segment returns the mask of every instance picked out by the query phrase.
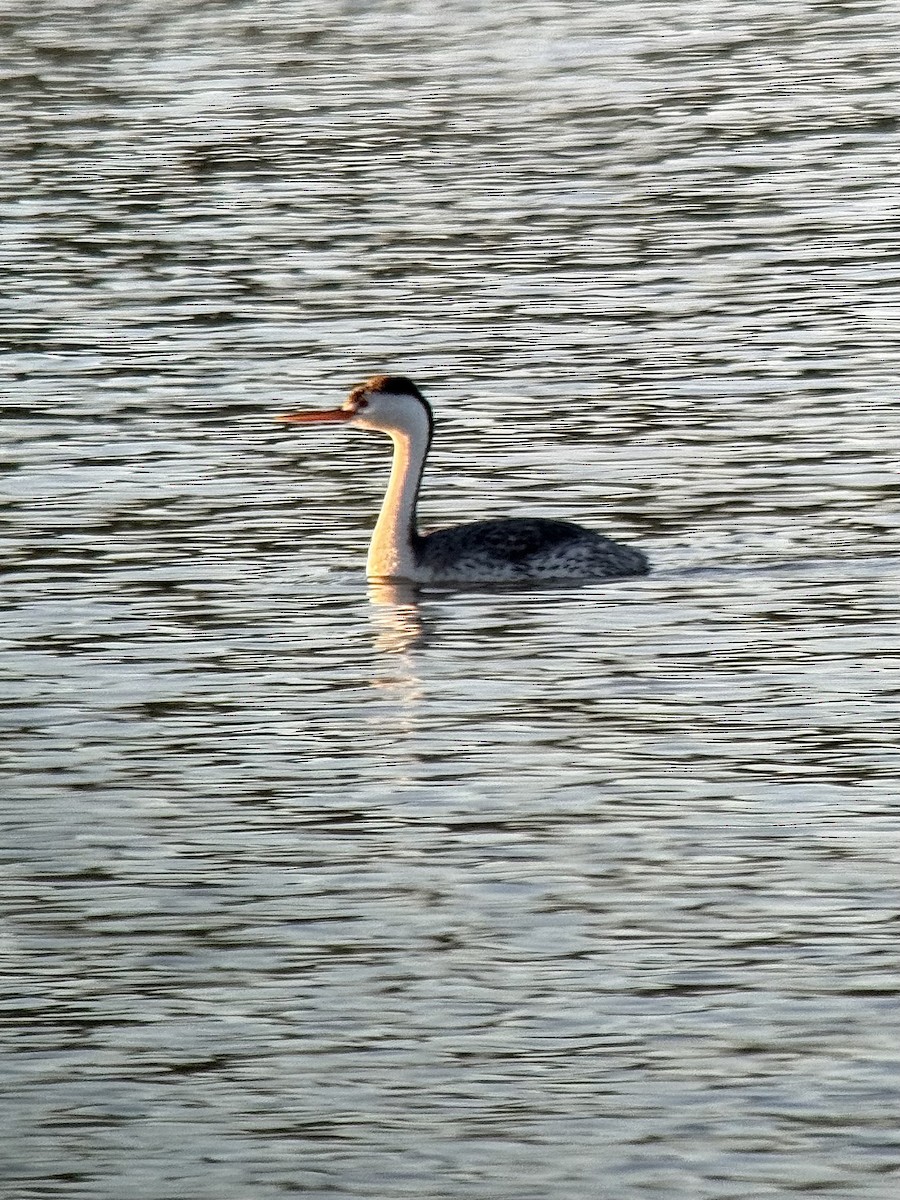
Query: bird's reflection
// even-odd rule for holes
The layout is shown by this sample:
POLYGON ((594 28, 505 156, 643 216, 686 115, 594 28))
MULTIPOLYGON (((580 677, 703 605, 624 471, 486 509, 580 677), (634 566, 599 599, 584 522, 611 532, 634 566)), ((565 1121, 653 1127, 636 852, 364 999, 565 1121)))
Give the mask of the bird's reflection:
POLYGON ((370 612, 375 631, 374 647, 385 669, 372 677, 370 684, 395 705, 402 724, 397 732, 409 735, 414 732, 424 693, 414 651, 426 643, 426 626, 417 590, 413 585, 386 581, 371 581, 369 589, 370 612))
POLYGON ((369 586, 372 619, 376 630, 375 647, 380 652, 397 655, 402 655, 424 644, 426 636, 426 626, 422 611, 418 589, 414 585, 402 582, 372 580, 369 586))

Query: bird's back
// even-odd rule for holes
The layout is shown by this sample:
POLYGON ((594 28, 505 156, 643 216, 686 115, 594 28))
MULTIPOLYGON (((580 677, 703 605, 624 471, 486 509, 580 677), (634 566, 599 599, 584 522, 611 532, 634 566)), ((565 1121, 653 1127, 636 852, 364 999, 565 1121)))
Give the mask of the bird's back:
POLYGON ((416 555, 424 576, 434 580, 478 580, 484 582, 513 582, 523 580, 563 580, 569 578, 611 578, 645 573, 649 568, 646 557, 640 552, 570 522, 543 518, 512 518, 474 522, 434 532, 419 538, 416 555))

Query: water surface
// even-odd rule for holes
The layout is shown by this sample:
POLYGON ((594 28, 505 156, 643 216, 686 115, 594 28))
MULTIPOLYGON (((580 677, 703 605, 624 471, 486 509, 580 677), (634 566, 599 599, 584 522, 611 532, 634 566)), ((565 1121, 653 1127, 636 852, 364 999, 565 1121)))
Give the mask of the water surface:
POLYGON ((3 21, 0 247, 4 396, 3 771, 3 1177, 17 1200, 402 1196, 507 1200, 720 1200, 811 1195, 890 1200, 898 1188, 898 587, 896 146, 900 14, 881 2, 436 3, 55 3, 8 5, 3 21), (552 590, 418 591, 367 586, 362 566, 387 467, 386 444, 354 431, 280 428, 269 418, 285 404, 334 406, 351 384, 379 369, 410 373, 434 403, 439 424, 421 508, 425 525, 521 512, 574 519, 646 548, 655 566, 648 578, 552 590))

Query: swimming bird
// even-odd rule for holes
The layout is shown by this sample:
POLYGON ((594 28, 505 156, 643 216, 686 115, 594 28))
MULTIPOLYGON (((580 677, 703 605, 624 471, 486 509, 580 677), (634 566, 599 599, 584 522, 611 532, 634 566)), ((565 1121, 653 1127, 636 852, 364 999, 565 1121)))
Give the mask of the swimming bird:
POLYGON ((532 517, 483 520, 422 534, 417 529, 416 506, 424 465, 431 444, 434 422, 431 407, 415 384, 403 375, 377 375, 354 387, 341 408, 282 414, 278 420, 300 423, 338 422, 387 435, 393 441, 393 459, 389 482, 367 555, 368 578, 440 583, 485 583, 558 582, 611 578, 644 574, 650 569, 647 558, 640 550, 621 544, 569 521, 532 517))

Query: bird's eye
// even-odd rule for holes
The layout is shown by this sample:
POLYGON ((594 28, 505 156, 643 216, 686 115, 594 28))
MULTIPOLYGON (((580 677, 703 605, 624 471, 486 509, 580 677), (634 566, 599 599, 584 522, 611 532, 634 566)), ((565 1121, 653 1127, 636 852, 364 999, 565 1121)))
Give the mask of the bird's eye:
POLYGON ((356 399, 355 403, 355 407, 356 411, 366 408, 368 405, 368 399, 361 397, 356 399))

